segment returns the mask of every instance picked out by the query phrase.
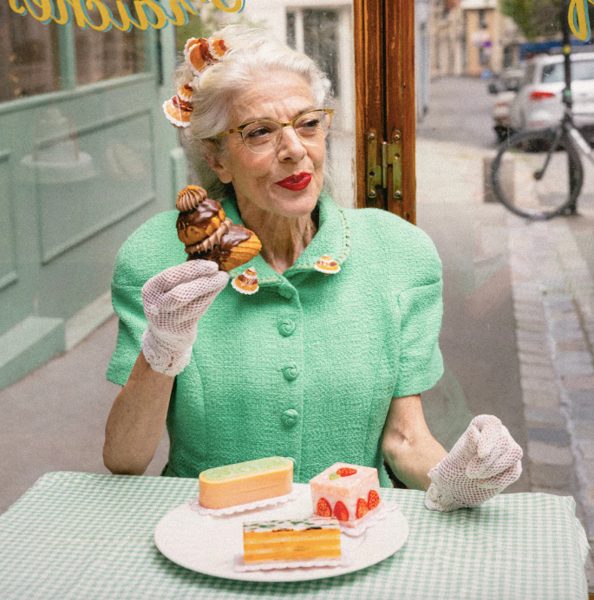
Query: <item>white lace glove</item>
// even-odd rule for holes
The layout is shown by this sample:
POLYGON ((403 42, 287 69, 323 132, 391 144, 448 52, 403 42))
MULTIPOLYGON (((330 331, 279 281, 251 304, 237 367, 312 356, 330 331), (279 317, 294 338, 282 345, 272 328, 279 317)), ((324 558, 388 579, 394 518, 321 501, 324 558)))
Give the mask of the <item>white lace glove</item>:
POLYGON ((519 478, 522 470, 521 461, 523 454, 521 447, 514 441, 508 430, 497 417, 490 415, 481 415, 474 418, 466 430, 446 457, 430 470, 429 476, 432 481, 425 496, 425 506, 430 510, 451 511, 461 507, 471 507, 479 505, 500 492, 519 478))
POLYGON ((142 298, 148 325, 142 337, 142 352, 153 370, 167 375, 174 376, 181 372, 189 363, 193 344, 196 338, 198 321, 219 293, 227 284, 229 277, 227 273, 219 270, 216 262, 204 260, 193 260, 167 269, 148 280, 142 289, 142 298))

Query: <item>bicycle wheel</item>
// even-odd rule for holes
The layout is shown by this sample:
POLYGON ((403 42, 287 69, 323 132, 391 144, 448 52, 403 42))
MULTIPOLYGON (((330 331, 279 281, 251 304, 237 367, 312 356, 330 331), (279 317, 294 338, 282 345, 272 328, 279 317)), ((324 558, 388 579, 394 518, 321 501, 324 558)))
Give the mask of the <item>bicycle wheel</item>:
POLYGON ((583 169, 579 153, 564 130, 559 136, 557 129, 547 129, 516 134, 502 144, 492 164, 491 181, 496 197, 511 211, 520 216, 535 220, 549 219, 564 212, 575 212, 575 204, 583 183, 583 169))

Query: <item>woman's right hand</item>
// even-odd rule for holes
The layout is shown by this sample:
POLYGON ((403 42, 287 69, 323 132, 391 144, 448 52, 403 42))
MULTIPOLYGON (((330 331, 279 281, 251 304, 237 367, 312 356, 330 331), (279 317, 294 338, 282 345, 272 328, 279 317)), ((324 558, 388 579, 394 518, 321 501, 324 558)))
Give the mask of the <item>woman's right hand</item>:
POLYGON ((142 289, 142 298, 148 326, 142 337, 142 351, 147 361, 153 370, 174 377, 185 368, 190 360, 192 347, 196 337, 198 321, 229 280, 229 274, 219 270, 216 262, 197 259, 167 269, 148 280, 142 289))

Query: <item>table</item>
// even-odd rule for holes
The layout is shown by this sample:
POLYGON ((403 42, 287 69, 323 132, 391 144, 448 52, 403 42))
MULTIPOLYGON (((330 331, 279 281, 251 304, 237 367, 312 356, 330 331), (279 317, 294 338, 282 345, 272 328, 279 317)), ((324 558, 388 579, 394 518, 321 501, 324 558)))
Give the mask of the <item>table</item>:
POLYGON ((368 569, 340 577, 301 583, 247 583, 209 577, 181 568, 162 556, 153 543, 153 532, 161 517, 178 505, 195 497, 197 487, 196 480, 159 477, 140 477, 58 472, 44 475, 0 518, 0 596, 1 600, 42 599, 216 599, 255 598, 265 600, 292 597, 331 600, 393 600, 491 600, 530 599, 572 600, 587 598, 587 585, 583 566, 587 550, 586 534, 575 516, 575 503, 571 497, 524 493, 500 495, 478 508, 445 513, 430 512, 423 507, 423 494, 419 491, 382 489, 383 498, 397 502, 409 522, 410 536, 405 546, 392 557, 368 569))

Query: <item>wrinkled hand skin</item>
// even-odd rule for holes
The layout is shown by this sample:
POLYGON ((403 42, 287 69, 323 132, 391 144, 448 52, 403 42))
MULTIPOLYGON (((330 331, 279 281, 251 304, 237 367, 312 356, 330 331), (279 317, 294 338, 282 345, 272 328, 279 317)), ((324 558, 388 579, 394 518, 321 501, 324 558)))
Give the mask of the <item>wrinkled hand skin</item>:
POLYGON ((514 441, 508 430, 497 417, 490 415, 479 415, 473 419, 468 427, 446 457, 430 470, 429 475, 432 482, 425 496, 425 506, 431 510, 450 511, 458 508, 478 506, 504 489, 519 478, 522 471, 521 461, 523 454, 521 447, 514 441))

